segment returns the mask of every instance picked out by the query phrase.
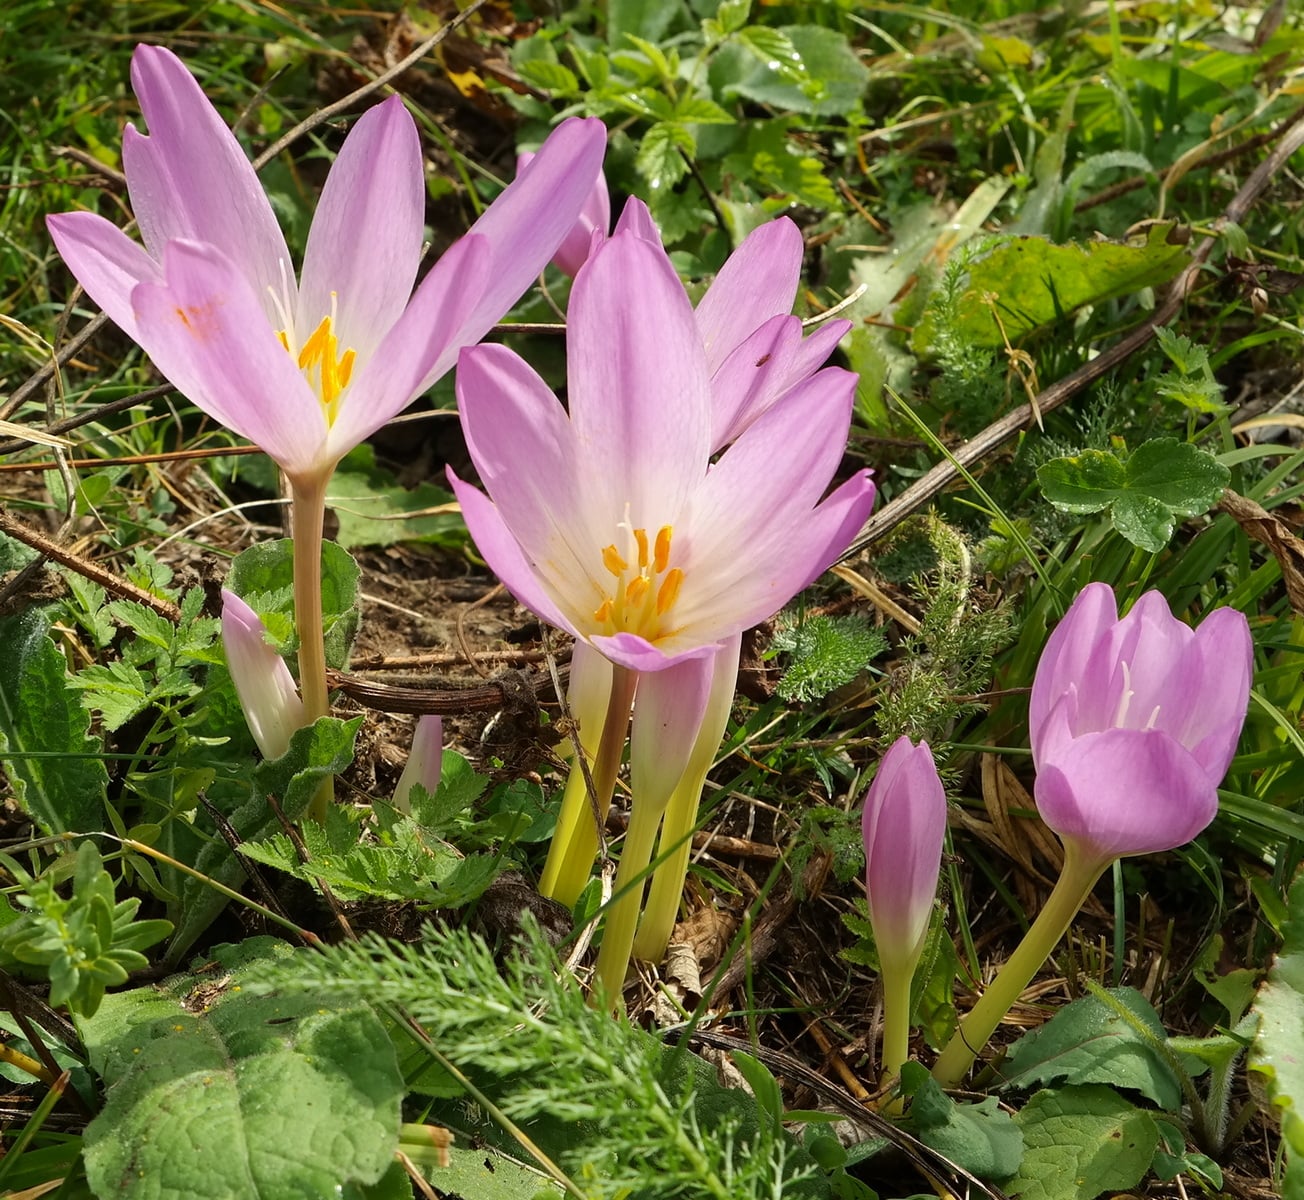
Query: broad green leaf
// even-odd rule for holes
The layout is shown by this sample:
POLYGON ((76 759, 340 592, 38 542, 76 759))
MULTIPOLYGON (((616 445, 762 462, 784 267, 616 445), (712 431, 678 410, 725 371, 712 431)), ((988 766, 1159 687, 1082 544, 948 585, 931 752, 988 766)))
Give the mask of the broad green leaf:
POLYGON ((1018 1170, 1023 1152, 1023 1136, 1009 1114, 998 1108, 993 1095, 974 1105, 952 1100, 920 1065, 912 1062, 905 1065, 902 1072, 903 1089, 912 1096, 908 1123, 919 1139, 947 1158, 983 1179, 1009 1176, 1018 1170))
POLYGON ((620 48, 626 44, 625 35, 629 34, 655 42, 660 40, 683 10, 681 0, 607 0, 607 45, 612 48, 620 48))
POLYGON ((533 1200, 537 1197, 563 1194, 562 1189, 549 1178, 538 1171, 503 1155, 490 1147, 474 1150, 453 1145, 449 1151, 450 1162, 447 1168, 434 1167, 427 1170, 426 1176, 442 1196, 472 1197, 476 1200, 533 1200))
MULTIPOLYGON (((964 289, 952 317, 956 335, 975 345, 997 347, 1065 317, 1080 308, 1163 284, 1177 275, 1190 260, 1186 246, 1169 241, 1173 225, 1153 226, 1143 245, 1103 242, 1056 244, 1032 235, 996 241, 993 250, 970 263, 964 289)), ((923 353, 936 339, 938 311, 934 300, 912 336, 912 346, 923 353)))
POLYGON ((1250 1051, 1249 1068, 1264 1078, 1275 1115, 1279 1121, 1288 1156, 1284 1193, 1288 1197, 1304 1197, 1304 872, 1300 872, 1290 888, 1283 944, 1254 1005, 1260 1019, 1259 1030, 1250 1051))
POLYGON ((1077 455, 1054 459, 1038 468, 1037 477, 1047 499, 1058 508, 1071 513, 1087 513, 1110 509, 1114 528, 1135 545, 1153 553, 1163 549, 1171 536, 1176 518, 1205 512, 1217 502, 1230 480, 1230 470, 1211 455, 1197 447, 1173 438, 1158 438, 1141 444, 1126 460, 1106 451, 1088 450, 1077 455))
MULTIPOLYGON (((1107 1083, 1123 1089, 1137 1091, 1166 1111, 1178 1112, 1183 1101, 1180 1083, 1160 1052, 1124 1018, 1099 999, 1089 994, 1069 1004, 1043 1025, 1023 1035, 1010 1051, 1002 1072, 1005 1087, 1024 1090, 1062 1080, 1070 1084, 1107 1083)), ((1157 1014, 1143 996, 1133 988, 1120 988, 1109 991, 1162 1043, 1168 1036, 1157 1014)))
POLYGON ((521 61, 517 66, 518 72, 525 81, 533 86, 564 96, 571 96, 579 92, 579 81, 574 72, 562 64, 541 59, 521 61))
POLYGON ((346 549, 356 546, 386 546, 403 541, 423 542, 455 547, 465 544, 467 536, 465 525, 451 493, 430 483, 423 483, 412 489, 403 488, 375 465, 373 448, 364 445, 349 454, 332 478, 325 502, 338 519, 337 544, 346 549))
POLYGON ((748 99, 785 111, 821 116, 842 116, 859 111, 870 74, 841 32, 811 24, 786 26, 763 34, 758 26, 749 27, 740 35, 760 59, 753 71, 735 84, 733 89, 748 99))
POLYGON ((101 828, 108 776, 101 757, 101 740, 88 735, 90 719, 76 692, 68 686, 64 658, 47 634, 48 622, 39 609, 30 609, 20 614, 0 619, 0 758, 17 802, 47 835, 101 828))
POLYGON ((84 1134, 86 1174, 96 1195, 134 1200, 191 1200, 197 1196, 228 1196, 251 1200, 311 1200, 338 1193, 343 1184, 374 1184, 389 1170, 398 1141, 402 1081, 386 1030, 374 1012, 364 1004, 338 1004, 312 996, 258 996, 242 990, 240 981, 260 962, 300 954, 277 940, 263 937, 241 947, 220 947, 200 973, 175 977, 162 985, 107 996, 97 1017, 82 1023, 81 1032, 92 1061, 107 1085, 106 1104, 84 1134))
POLYGON ((1024 1157, 1017 1173, 1002 1183, 1003 1190, 1027 1200, 1090 1200, 1106 1191, 1124 1191, 1135 1186, 1149 1170, 1160 1135, 1151 1115, 1133 1106, 1108 1087, 1092 1084, 1037 1092, 1014 1118, 1024 1137, 1024 1157))
MULTIPOLYGON (((232 561, 225 585, 244 599, 264 620, 274 640, 285 642, 291 639, 293 624, 293 552, 291 539, 279 539, 249 547, 232 561)), ((327 662, 334 668, 343 669, 360 620, 357 605, 359 569, 353 557, 335 542, 324 541, 321 548, 322 578, 321 590, 327 662)))

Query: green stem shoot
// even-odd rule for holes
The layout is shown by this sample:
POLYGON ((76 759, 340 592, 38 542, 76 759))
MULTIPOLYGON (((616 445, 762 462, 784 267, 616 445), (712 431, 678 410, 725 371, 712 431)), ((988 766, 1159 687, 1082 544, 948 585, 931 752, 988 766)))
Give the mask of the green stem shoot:
POLYGON ((1044 907, 1019 945, 975 1006, 961 1022, 959 1028, 936 1062, 931 1074, 943 1088, 951 1088, 958 1085, 1003 1018, 1063 936, 1110 860, 1084 860, 1075 842, 1065 841, 1065 862, 1059 878, 1044 907))

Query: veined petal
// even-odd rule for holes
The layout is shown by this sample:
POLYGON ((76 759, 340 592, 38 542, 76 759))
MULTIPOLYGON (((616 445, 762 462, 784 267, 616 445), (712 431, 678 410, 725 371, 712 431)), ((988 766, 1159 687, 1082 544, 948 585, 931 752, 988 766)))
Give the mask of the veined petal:
POLYGON ((496 508, 480 490, 460 480, 451 468, 447 468, 447 477, 462 509, 462 513, 477 549, 499 579, 518 601, 542 620, 578 637, 582 636, 541 584, 534 564, 530 562, 496 508))
POLYGON ((73 212, 47 216, 46 222, 57 249, 73 274, 94 302, 133 340, 137 338, 137 328, 131 300, 132 291, 138 283, 162 281, 161 267, 140 246, 109 221, 90 212, 73 212))
POLYGON ((690 638, 677 639, 673 638, 662 639, 655 646, 640 636, 624 632, 613 635, 592 636, 587 640, 614 664, 640 672, 659 672, 690 659, 710 659, 722 648, 734 631, 721 633, 721 641, 696 641, 690 638))
POLYGON ((123 137, 123 159, 132 204, 146 247, 154 258, 161 260, 166 243, 176 238, 203 241, 216 246, 245 277, 270 320, 273 313, 267 288, 293 299, 294 274, 286 244, 266 196, 244 151, 185 66, 170 50, 142 44, 132 56, 131 78, 150 132, 146 137, 129 125, 123 137))
POLYGON ((1065 840, 1073 839, 1091 855, 1107 861, 1116 857, 1158 852, 1178 847, 1196 836, 1214 819, 1218 806, 1216 783, 1188 751, 1164 732, 1157 730, 1112 729, 1075 738, 1050 760, 1040 762, 1034 790, 1041 819, 1065 840))
POLYGON ((462 333, 466 318, 492 267, 488 248, 481 238, 467 235, 454 244, 429 271, 399 319, 386 334, 375 354, 363 364, 341 400, 339 412, 330 432, 330 448, 336 460, 408 406, 412 400, 452 367, 463 344, 462 333))
POLYGON ((166 246, 163 283, 139 283, 132 295, 140 342, 160 371, 194 404, 226 426, 257 444, 291 475, 323 469, 327 426, 320 403, 264 318, 260 305, 242 273, 218 250, 207 244, 177 241, 166 246))
POLYGON ((567 348, 570 415, 578 446, 577 467, 605 491, 610 521, 655 528, 675 522, 689 495, 701 480, 708 462, 711 410, 710 380, 688 297, 663 248, 624 232, 600 246, 578 277, 569 299, 567 348))
POLYGON ((332 324, 341 346, 355 350, 360 361, 366 361, 405 309, 415 281, 423 237, 425 197, 420 144, 415 124, 399 96, 394 96, 364 113, 350 132, 330 170, 313 219, 305 253, 296 320, 296 344, 302 346, 326 315, 337 314, 332 324))
POLYGON ((1106 583, 1096 582, 1082 589, 1049 637, 1036 669, 1030 698, 1029 725, 1033 746, 1037 744, 1040 726, 1058 699, 1072 683, 1081 685, 1085 678, 1087 664, 1099 644, 1108 638, 1118 619, 1116 603, 1112 589, 1106 583))
POLYGON ((697 322, 711 372, 715 371, 742 341, 771 316, 790 313, 797 290, 804 247, 800 231, 790 219, 782 217, 755 228, 726 262, 696 307, 697 322))
POLYGON ((499 195, 474 224, 469 232, 485 237, 492 249, 492 271, 461 334, 462 345, 477 343, 520 297, 541 272, 575 222, 600 172, 606 145, 606 128, 599 119, 570 118, 555 128, 525 170, 499 195))
MULTIPOLYGON (((585 200, 575 224, 565 236, 552 259, 553 264, 573 279, 590 255, 596 237, 599 245, 607 237, 610 226, 610 196, 605 174, 600 171, 592 189, 585 200)), ((518 176, 535 156, 531 151, 517 156, 517 172, 518 176)))
POLYGON ((264 756, 269 759, 279 758, 287 751, 292 734, 306 723, 305 709, 287 664, 266 641, 266 630, 261 620, 251 607, 233 592, 223 588, 221 620, 222 641, 230 675, 251 733, 264 756))
POLYGON ((1248 704, 1254 662, 1253 643, 1247 619, 1243 613, 1224 606, 1205 617, 1195 632, 1195 652, 1201 656, 1203 670, 1201 704, 1197 706, 1182 740, 1216 783, 1221 782, 1235 754, 1248 704))

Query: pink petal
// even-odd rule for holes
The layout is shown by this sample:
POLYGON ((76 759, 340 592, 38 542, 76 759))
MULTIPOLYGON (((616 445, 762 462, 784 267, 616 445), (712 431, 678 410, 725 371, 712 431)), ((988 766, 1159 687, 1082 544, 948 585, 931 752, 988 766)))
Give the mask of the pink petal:
POLYGON ((710 370, 714 373, 734 349, 759 326, 774 315, 790 313, 797 290, 804 247, 800 232, 792 221, 785 217, 767 223, 752 231, 725 263, 697 306, 696 315, 710 370))
POLYGON ((1221 782, 1235 754, 1247 710, 1254 663, 1254 646, 1245 614, 1225 606, 1216 610, 1205 618, 1195 632, 1195 649, 1202 661, 1202 704, 1196 706, 1191 723, 1181 739, 1215 782, 1221 782))
POLYGON ((1108 638, 1118 619, 1116 604, 1112 590, 1106 583, 1091 583, 1081 591, 1049 637, 1036 669, 1030 700, 1029 725, 1033 746, 1037 744, 1040 727, 1054 705, 1070 684, 1081 684, 1087 664, 1098 644, 1108 638))
POLYGON ((685 773, 710 699, 716 656, 712 655, 682 660, 665 669, 640 675, 635 699, 630 740, 631 790, 635 803, 664 807, 685 773))
POLYGON ((308 238, 301 281, 296 324, 296 343, 302 346, 325 316, 336 313, 334 326, 342 348, 353 348, 361 361, 369 358, 407 305, 415 279, 423 240, 425 197, 420 144, 415 124, 399 96, 394 96, 364 113, 350 132, 332 166, 321 195, 308 238))
POLYGON ((640 672, 656 673, 688 660, 710 659, 716 655, 736 630, 722 632, 718 641, 703 641, 690 638, 661 640, 655 645, 632 633, 620 633, 613 635, 591 636, 587 640, 606 657, 617 665, 640 672))
POLYGON ((1212 821, 1218 807, 1215 783, 1195 757, 1164 732, 1156 730, 1113 729, 1079 736, 1049 759, 1040 761, 1035 787, 1038 810, 1046 824, 1067 841, 1075 841, 1091 859, 1107 862, 1117 857, 1159 852, 1177 847, 1192 839, 1212 821))
POLYGON ((419 716, 414 732, 411 750, 393 795, 394 806, 402 812, 411 812, 411 792, 419 784, 429 795, 434 795, 441 782, 443 747, 442 719, 437 714, 419 716))
POLYGON ((460 335, 463 345, 478 342, 521 296, 542 271, 576 221, 598 178, 606 145, 606 130, 601 120, 570 118, 554 129, 526 169, 499 195, 474 224, 470 232, 484 237, 492 248, 492 271, 460 335))
POLYGON ((361 366, 344 396, 330 435, 330 448, 336 460, 407 407, 411 401, 452 367, 464 342, 462 338, 466 317, 484 286, 491 266, 489 250, 481 238, 467 235, 452 246, 428 273, 402 315, 385 336, 375 354, 361 366))
POLYGON ((47 216, 47 226, 62 258, 92 300, 126 333, 134 339, 137 335, 136 321, 131 302, 132 291, 139 282, 161 282, 162 273, 159 265, 136 243, 110 222, 95 214, 83 211, 47 216))
POLYGON ((244 151, 181 61, 169 49, 141 44, 132 56, 132 83, 149 128, 148 138, 128 125, 123 137, 123 159, 132 205, 146 246, 154 258, 162 259, 165 243, 176 238, 207 242, 217 247, 246 279, 270 319, 274 319, 267 288, 293 297, 293 269, 285 241, 262 187, 244 151))
POLYGON ((228 669, 251 733, 264 756, 272 760, 281 757, 287 750, 293 733, 307 723, 303 704, 286 663, 266 641, 266 628, 252 608, 233 592, 222 589, 221 633, 228 669))
POLYGON ((918 954, 927 931, 937 887, 947 819, 946 795, 927 743, 912 744, 902 736, 885 753, 866 798, 862 822, 867 867, 866 886, 871 919, 880 956, 908 962, 918 954))
POLYGON ((320 403, 264 318, 260 305, 243 275, 220 251, 207 244, 178 241, 168 244, 164 259, 164 284, 140 283, 133 292, 140 342, 161 372, 195 405, 226 426, 258 445, 292 476, 325 468, 326 423, 320 403))
POLYGON ((538 580, 535 564, 530 562, 496 508, 482 492, 459 479, 451 469, 447 467, 447 475, 477 549, 496 576, 520 603, 541 619, 577 637, 582 637, 538 580))
POLYGON ((634 197, 630 197, 627 201, 613 233, 628 232, 644 240, 650 241, 659 246, 662 242, 660 232, 646 203, 634 197))
POLYGON ((708 465, 711 399, 705 361, 688 298, 662 247, 622 232, 599 248, 574 283, 568 310, 568 372, 570 416, 579 448, 578 470, 588 472, 605 496, 603 515, 614 529, 621 520, 653 530, 675 522, 691 491, 698 485, 708 465))

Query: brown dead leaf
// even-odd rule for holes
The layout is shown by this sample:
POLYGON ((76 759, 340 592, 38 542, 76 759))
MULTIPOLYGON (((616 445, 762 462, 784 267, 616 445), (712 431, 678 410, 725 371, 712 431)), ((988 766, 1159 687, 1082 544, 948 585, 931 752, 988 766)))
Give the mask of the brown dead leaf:
POLYGON ((1255 502, 1228 489, 1224 493, 1217 507, 1229 514, 1248 536, 1268 547, 1278 562, 1292 609, 1299 615, 1304 615, 1304 540, 1297 536, 1285 522, 1255 502))

